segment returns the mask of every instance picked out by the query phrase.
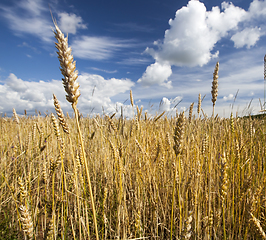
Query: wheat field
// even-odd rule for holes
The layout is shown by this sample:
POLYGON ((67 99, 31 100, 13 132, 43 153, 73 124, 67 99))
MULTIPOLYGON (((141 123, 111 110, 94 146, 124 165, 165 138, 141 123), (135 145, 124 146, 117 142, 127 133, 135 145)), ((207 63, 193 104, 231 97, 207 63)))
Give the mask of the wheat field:
POLYGON ((213 116, 209 118, 201 114, 201 94, 195 110, 192 103, 188 113, 177 111, 175 116, 166 117, 163 113, 157 116, 150 117, 134 104, 132 90, 130 96, 134 117, 130 119, 113 115, 97 116, 93 118, 83 118, 77 108, 79 93, 78 75, 67 41, 55 22, 55 31, 56 43, 67 101, 72 105, 75 117, 70 117, 71 113, 64 115, 56 96, 54 94, 55 114, 32 116, 18 116, 14 108, 12 118, 0 117, 0 239, 167 239, 266 239, 266 207, 265 136, 265 123, 263 118, 239 118, 232 113, 230 118, 224 119, 214 115, 218 91, 218 77, 219 63, 215 66, 212 89, 213 116))

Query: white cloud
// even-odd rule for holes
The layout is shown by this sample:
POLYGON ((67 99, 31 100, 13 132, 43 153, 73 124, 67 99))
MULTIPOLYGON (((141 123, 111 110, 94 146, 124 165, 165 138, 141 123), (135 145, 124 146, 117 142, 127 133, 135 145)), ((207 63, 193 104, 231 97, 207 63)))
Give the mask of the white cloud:
POLYGON ((65 34, 69 33, 76 34, 77 29, 85 29, 87 28, 85 24, 82 23, 83 21, 81 17, 76 15, 77 14, 63 12, 58 14, 59 16, 59 24, 61 31, 65 33, 65 34))
MULTIPOLYGON (((2 14, 8 21, 10 27, 16 35, 26 34, 30 34, 40 38, 43 42, 50 42, 53 37, 53 33, 50 26, 53 26, 52 19, 46 16, 50 17, 48 5, 42 0, 21 0, 15 2, 17 3, 10 7, 4 6, 0 6, 0 10, 2 10, 2 14)), ((76 33, 77 29, 85 29, 86 27, 81 17, 75 14, 71 13, 62 12, 58 14, 59 18, 59 25, 61 29, 65 34, 69 33, 74 34, 76 33)))
POLYGON ((121 50, 123 48, 131 47, 132 45, 129 41, 125 41, 109 37, 96 37, 82 36, 82 37, 75 39, 72 44, 73 53, 75 57, 86 59, 102 60, 111 58, 113 56, 114 52, 121 50))
POLYGON ((44 16, 45 13, 48 12, 48 8, 45 8, 41 0, 24 0, 16 2, 17 4, 11 7, 4 6, 0 6, 2 12, 2 16, 7 19, 10 27, 14 32, 14 34, 18 35, 25 34, 31 34, 37 37, 46 42, 51 41, 53 34, 50 27, 51 25, 51 21, 48 21, 44 16))
POLYGON ((107 113, 113 112, 117 110, 120 110, 121 106, 125 107, 125 116, 128 112, 126 110, 127 106, 122 103, 127 99, 119 101, 119 97, 117 98, 116 96, 124 93, 132 88, 134 84, 131 80, 127 79, 117 79, 113 78, 106 80, 102 76, 98 75, 86 74, 86 73, 79 76, 78 80, 80 84, 81 88, 81 98, 79 101, 79 109, 83 112, 87 112, 93 109, 93 113, 101 113, 103 109, 107 113))
POLYGON ((236 48, 240 48, 245 46, 246 44, 247 48, 250 48, 252 46, 254 46, 259 39, 262 34, 261 31, 261 29, 257 27, 253 28, 246 28, 243 30, 239 32, 238 32, 231 37, 231 40, 234 41, 234 45, 236 48))
POLYGON ((33 15, 36 16, 40 15, 45 9, 45 8, 42 3, 42 0, 25 0, 21 1, 18 1, 17 4, 18 7, 27 11, 33 15))
POLYGON ((178 96, 173 99, 172 98, 168 99, 167 97, 163 97, 160 104, 159 109, 162 113, 164 111, 174 113, 176 109, 176 105, 182 100, 182 97, 180 96, 178 96))
MULTIPOLYGON (((48 82, 40 81, 36 82, 24 81, 18 78, 14 74, 10 74, 3 85, 0 84, 0 102, 4 102, 6 103, 0 107, 0 112, 11 112, 14 107, 18 113, 22 113, 25 109, 30 113, 34 113, 35 109, 39 110, 43 112, 47 110, 50 111, 54 111, 52 96, 53 92, 57 96, 64 111, 68 111, 71 112, 71 104, 66 101, 64 89, 60 80, 53 80, 48 82)), ((78 109, 85 115, 89 113, 93 110, 93 113, 101 113, 103 107, 106 113, 113 112, 118 108, 120 110, 121 106, 125 108, 125 114, 127 114, 126 109, 130 107, 122 103, 126 100, 124 99, 120 100, 117 95, 122 94, 128 91, 129 96, 129 90, 135 85, 130 79, 118 79, 112 78, 107 80, 98 75, 92 75, 84 73, 79 76, 78 79, 80 86, 81 95, 78 101, 78 109)), ((131 115, 130 111, 127 112, 131 115)))
POLYGON ((96 71, 99 71, 109 73, 117 73, 117 70, 107 70, 94 67, 92 67, 90 68, 96 71))
POLYGON ((225 101, 231 100, 235 97, 234 96, 233 94, 229 94, 228 96, 224 96, 223 99, 225 101))
POLYGON ((162 64, 158 62, 155 62, 155 63, 148 66, 145 72, 141 78, 137 81, 140 83, 144 86, 149 86, 155 84, 167 84, 165 85, 171 88, 171 82, 166 82, 172 73, 171 67, 168 63, 164 63, 162 64))
POLYGON ((223 2, 220 9, 217 5, 208 12, 203 2, 195 0, 190 0, 187 5, 176 11, 175 18, 169 20, 170 28, 165 31, 164 39, 155 41, 155 48, 147 48, 145 52, 151 55, 155 60, 155 64, 149 65, 139 82, 145 83, 148 87, 153 84, 162 84, 170 77, 169 72, 164 74, 158 75, 155 80, 151 72, 155 72, 156 65, 163 63, 168 65, 168 69, 172 66, 187 66, 192 67, 206 65, 210 60, 219 57, 219 51, 215 49, 217 42, 223 38, 228 38, 232 40, 236 48, 246 47, 249 48, 257 43, 261 36, 265 35, 266 31, 262 30, 263 22, 261 27, 257 24, 260 16, 266 16, 266 1, 261 1, 255 0, 251 3, 248 11, 233 5, 233 3, 223 2))
POLYGON ((27 87, 23 80, 18 78, 17 78, 12 72, 6 80, 7 84, 11 89, 12 90, 16 92, 25 92, 27 89, 27 87))
POLYGON ((169 99, 165 97, 163 97, 162 102, 160 108, 161 111, 169 111, 170 109, 171 103, 169 99))
POLYGON ((211 11, 207 11, 204 3, 195 0, 191 0, 186 7, 183 7, 176 12, 175 18, 169 20, 170 29, 166 30, 163 42, 161 43, 155 42, 158 46, 158 50, 148 48, 146 52, 150 53, 156 60, 169 62, 169 64, 179 66, 195 66, 197 65, 202 66, 210 61, 213 57, 217 57, 217 54, 211 52, 217 42, 231 30, 236 28, 238 23, 244 18, 246 13, 245 10, 236 7, 232 4, 223 3, 222 6, 223 12, 220 12, 220 7, 213 7, 211 11))
POLYGON ((257 18, 262 16, 266 16, 266 1, 253 0, 250 5, 249 10, 248 10, 250 14, 249 13, 249 18, 257 18))

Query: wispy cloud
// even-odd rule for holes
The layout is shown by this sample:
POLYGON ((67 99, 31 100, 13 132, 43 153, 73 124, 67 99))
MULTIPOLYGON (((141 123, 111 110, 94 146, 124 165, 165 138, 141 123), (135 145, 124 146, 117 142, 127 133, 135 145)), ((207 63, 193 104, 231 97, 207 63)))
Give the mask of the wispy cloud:
POLYGON ((1 5, 0 8, 3 17, 8 21, 8 25, 15 35, 31 34, 39 38, 43 41, 46 42, 50 41, 53 34, 50 27, 53 23, 44 16, 49 12, 44 6, 43 2, 40 0, 22 0, 20 1, 16 1, 13 6, 7 6, 1 5))
MULTIPOLYGON (((15 35, 22 35, 29 34, 39 38, 45 42, 52 42, 53 36, 53 32, 50 30, 53 25, 48 6, 43 0, 19 0, 13 2, 15 3, 11 6, 0 5, 0 10, 2 15, 7 21, 10 28, 15 35)), ((59 12, 58 15, 59 25, 63 32, 71 34, 76 34, 77 29, 85 29, 87 24, 84 24, 82 18, 73 13, 59 12)))
POLYGON ((112 71, 98 68, 94 67, 92 67, 90 68, 96 71, 99 71, 107 73, 117 73, 117 70, 112 70, 112 71))
POLYGON ((127 22, 129 23, 117 23, 112 25, 116 28, 108 31, 113 31, 134 32, 142 32, 149 33, 154 31, 154 29, 147 25, 140 25, 136 23, 132 22, 127 22))
POLYGON ((86 36, 82 36, 73 40, 72 44, 71 44, 73 51, 73 53, 76 57, 84 59, 102 60, 111 58, 115 55, 114 54, 126 48, 130 48, 134 46, 134 42, 133 41, 125 40, 118 39, 110 37, 86 36))
POLYGON ((130 66, 135 65, 133 66, 140 65, 144 65, 150 63, 151 61, 150 59, 142 57, 132 57, 124 59, 123 60, 123 61, 116 62, 119 64, 126 65, 132 65, 130 66))

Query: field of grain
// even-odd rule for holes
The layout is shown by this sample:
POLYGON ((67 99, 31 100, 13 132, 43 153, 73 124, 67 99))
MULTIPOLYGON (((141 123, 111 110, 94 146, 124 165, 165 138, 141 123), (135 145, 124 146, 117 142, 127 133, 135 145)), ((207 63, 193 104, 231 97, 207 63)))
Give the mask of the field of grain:
MULTIPOLYGON (((0 117, 0 239, 227 239, 266 239, 266 209, 265 135, 265 119, 239 118, 232 113, 230 119, 223 119, 218 116, 208 118, 201 114, 201 95, 195 110, 191 104, 189 113, 177 112, 175 117, 167 117, 163 114, 153 117, 146 116, 134 103, 132 92, 130 96, 134 118, 130 119, 113 115, 97 116, 93 118, 83 118, 79 113, 77 107, 79 94, 75 64, 66 40, 56 24, 55 33, 64 87, 67 94, 67 100, 73 105, 74 117, 65 116, 55 95, 54 98, 56 117, 53 113, 46 116, 17 116, 15 109, 13 118, 0 117)), ((217 62, 213 76, 212 95, 213 113, 218 93, 218 72, 219 66, 217 62)))

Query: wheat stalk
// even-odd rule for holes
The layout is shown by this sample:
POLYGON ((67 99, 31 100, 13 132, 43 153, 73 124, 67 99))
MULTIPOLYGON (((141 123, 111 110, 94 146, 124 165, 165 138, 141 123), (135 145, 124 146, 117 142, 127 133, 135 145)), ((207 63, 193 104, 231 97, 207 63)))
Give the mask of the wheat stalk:
POLYGON ((58 58, 60 62, 61 70, 63 77, 62 81, 66 92, 67 93, 66 98, 72 105, 75 115, 76 124, 78 129, 79 140, 80 140, 82 156, 84 160, 86 173, 91 201, 93 216, 93 220, 95 229, 96 239, 99 240, 97 224, 96 213, 91 183, 89 171, 87 162, 82 134, 80 127, 79 120, 79 116, 77 107, 78 99, 80 95, 79 86, 78 82, 76 81, 78 77, 78 71, 76 71, 76 64, 73 60, 73 56, 71 53, 71 49, 68 45, 68 37, 65 38, 63 33, 61 31, 55 21, 54 22, 56 31, 54 31, 55 37, 59 43, 55 43, 58 50, 57 55, 58 53, 58 58))

